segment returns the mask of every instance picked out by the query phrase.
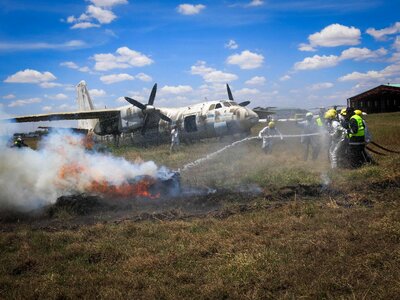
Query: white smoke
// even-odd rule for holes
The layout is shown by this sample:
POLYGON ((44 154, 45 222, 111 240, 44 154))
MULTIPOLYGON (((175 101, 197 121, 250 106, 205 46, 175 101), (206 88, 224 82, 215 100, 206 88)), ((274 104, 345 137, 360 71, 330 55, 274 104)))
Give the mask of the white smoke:
POLYGON ((111 185, 120 185, 140 175, 156 176, 158 169, 155 163, 151 161, 138 164, 134 164, 124 159, 100 153, 87 151, 82 142, 83 137, 69 132, 59 132, 48 135, 40 144, 38 150, 33 150, 27 147, 23 148, 9 148, 3 140, 0 144, 0 209, 13 209, 23 211, 27 211, 41 207, 45 205, 54 203, 58 197, 72 193, 85 192, 92 182, 106 182, 111 185))

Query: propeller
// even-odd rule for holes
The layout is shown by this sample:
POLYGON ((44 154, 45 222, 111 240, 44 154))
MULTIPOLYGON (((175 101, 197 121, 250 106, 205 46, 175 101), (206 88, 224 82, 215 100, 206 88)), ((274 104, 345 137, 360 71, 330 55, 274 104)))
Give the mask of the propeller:
POLYGON ((162 113, 153 106, 156 94, 157 89, 157 85, 156 83, 153 87, 149 97, 148 103, 147 104, 143 104, 140 102, 136 100, 129 97, 124 97, 126 101, 127 101, 131 104, 141 109, 144 116, 143 123, 143 125, 141 129, 141 134, 144 135, 146 131, 149 122, 150 116, 150 114, 154 114, 158 115, 161 119, 167 122, 171 123, 172 121, 169 117, 162 113))
MULTIPOLYGON (((227 89, 228 97, 229 100, 234 101, 234 99, 230 88, 228 84, 226 84, 227 89)), ((248 105, 249 103, 250 105, 250 101, 245 101, 240 103, 237 105, 244 107, 248 105)))

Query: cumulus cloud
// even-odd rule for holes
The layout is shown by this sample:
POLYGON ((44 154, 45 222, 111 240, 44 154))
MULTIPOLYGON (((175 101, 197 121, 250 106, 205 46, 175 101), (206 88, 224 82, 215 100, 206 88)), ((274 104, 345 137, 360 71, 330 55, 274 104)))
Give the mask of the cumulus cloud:
POLYGON ((39 98, 31 98, 27 99, 23 99, 14 101, 9 104, 8 103, 8 107, 20 107, 35 103, 40 103, 41 101, 41 99, 39 98))
POLYGON ((187 85, 170 86, 166 85, 160 89, 162 95, 163 94, 173 94, 175 95, 188 93, 193 91, 192 87, 187 85))
POLYGON ((231 39, 232 40, 227 41, 229 42, 225 44, 225 48, 233 49, 237 49, 238 48, 238 44, 235 42, 237 41, 235 41, 231 39))
POLYGON ((378 30, 374 28, 370 28, 366 31, 369 35, 373 36, 376 40, 385 40, 387 35, 390 35, 400 33, 400 22, 396 22, 395 24, 389 27, 378 30))
POLYGON ((299 50, 304 51, 314 51, 316 47, 333 47, 347 45, 356 45, 360 43, 361 34, 360 30, 354 27, 350 27, 339 24, 331 24, 319 32, 312 34, 308 37, 309 44, 305 44, 303 43, 299 45, 299 50))
POLYGON ((264 1, 262 0, 253 0, 246 6, 255 7, 260 6, 264 4, 264 1))
POLYGON ((106 84, 111 84, 123 81, 132 80, 134 80, 134 77, 128 74, 124 73, 120 74, 114 74, 102 76, 100 78, 101 81, 106 84))
POLYGON ((281 79, 278 80, 282 81, 286 81, 292 78, 291 77, 290 75, 285 75, 279 78, 281 79))
POLYGON ((261 76, 255 76, 245 82, 245 84, 252 85, 262 85, 264 84, 266 80, 265 77, 261 76))
POLYGON ((126 0, 90 0, 95 6, 102 7, 111 7, 117 5, 124 4, 128 4, 128 1, 126 0))
POLYGON ((199 14, 202 10, 206 8, 206 6, 201 4, 194 5, 190 4, 181 4, 177 7, 177 11, 181 14, 186 15, 192 15, 199 14))
POLYGON ((195 75, 199 75, 203 77, 203 78, 206 82, 213 83, 230 82, 238 79, 237 75, 230 73, 223 72, 210 67, 206 66, 206 62, 202 61, 198 61, 194 66, 191 66, 191 74, 195 75))
POLYGON ((321 83, 317 83, 310 86, 309 89, 310 90, 314 91, 319 90, 331 88, 334 86, 333 83, 327 82, 323 82, 321 83))
POLYGON ((356 81, 354 80, 361 81, 378 80, 382 81, 384 80, 388 80, 395 76, 399 76, 400 74, 400 63, 395 63, 397 64, 390 65, 387 67, 379 71, 372 70, 365 73, 357 72, 353 72, 349 74, 343 76, 338 79, 340 81, 356 81))
POLYGON ((43 105, 42 110, 47 112, 49 111, 52 111, 53 109, 53 107, 51 106, 44 106, 43 105))
POLYGON ((9 94, 4 96, 1 98, 9 100, 10 99, 14 99, 16 96, 13 94, 9 94))
POLYGON ((64 100, 68 99, 68 96, 62 93, 58 93, 60 94, 52 95, 45 95, 46 98, 53 100, 64 100))
POLYGON ((38 71, 30 69, 25 69, 24 71, 20 71, 8 77, 4 81, 4 82, 9 83, 39 83, 52 81, 57 79, 56 78, 52 73, 48 72, 44 72, 42 73, 38 71))
POLYGON ((71 69, 75 69, 82 72, 90 72, 90 71, 89 67, 85 66, 86 67, 79 67, 76 63, 69 61, 65 62, 60 63, 60 66, 64 66, 71 69))
POLYGON ((78 17, 73 16, 69 16, 66 21, 67 23, 74 24, 70 29, 86 29, 95 27, 99 27, 104 24, 108 24, 115 20, 118 17, 110 10, 113 6, 122 4, 126 4, 129 2, 125 0, 89 0, 92 4, 87 6, 85 13, 83 13, 78 17))
POLYGON ((374 51, 367 48, 360 48, 352 47, 343 51, 342 51, 340 56, 331 55, 327 56, 323 55, 324 56, 315 55, 312 57, 306 57, 303 61, 295 63, 294 68, 296 70, 309 70, 327 68, 336 66, 340 61, 352 59, 358 61, 368 59, 375 59, 383 56, 387 54, 387 50, 383 48, 380 48, 374 51))
POLYGON ((140 67, 152 64, 153 60, 147 56, 137 51, 129 49, 128 47, 122 47, 117 49, 116 55, 108 53, 109 54, 94 54, 94 60, 96 61, 95 65, 95 69, 100 71, 104 71, 114 69, 121 68, 140 67))
POLYGON ((257 89, 244 88, 236 91, 235 92, 235 97, 240 98, 251 95, 255 95, 260 93, 261 92, 257 89))
POLYGON ((263 55, 255 53, 253 53, 248 50, 243 50, 240 54, 236 54, 232 55, 227 58, 227 63, 230 64, 237 65, 242 69, 253 69, 257 68, 261 66, 264 60, 264 59, 263 55))
POLYGON ((144 73, 139 73, 134 77, 140 80, 145 82, 149 82, 152 81, 152 77, 144 73))
POLYGON ((90 91, 89 89, 89 94, 94 97, 101 97, 106 96, 106 92, 102 89, 91 89, 90 91))

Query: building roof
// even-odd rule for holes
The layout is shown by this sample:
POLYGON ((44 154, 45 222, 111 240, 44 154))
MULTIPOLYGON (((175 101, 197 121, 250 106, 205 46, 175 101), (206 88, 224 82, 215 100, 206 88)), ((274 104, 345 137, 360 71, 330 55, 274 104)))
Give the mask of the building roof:
POLYGON ((363 99, 366 97, 367 97, 380 94, 389 92, 390 93, 395 93, 400 95, 400 84, 391 84, 387 83, 389 84, 380 85, 376 87, 364 92, 349 98, 349 100, 358 100, 363 99))

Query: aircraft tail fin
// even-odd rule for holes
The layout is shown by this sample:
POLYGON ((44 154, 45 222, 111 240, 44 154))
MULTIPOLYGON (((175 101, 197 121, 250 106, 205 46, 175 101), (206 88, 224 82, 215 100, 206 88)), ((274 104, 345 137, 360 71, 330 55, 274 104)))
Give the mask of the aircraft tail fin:
MULTIPOLYGON (((89 111, 94 110, 94 106, 91 98, 85 81, 80 81, 76 87, 77 93, 77 102, 79 111, 89 111)), ((81 129, 88 129, 86 130, 94 129, 95 125, 98 121, 94 119, 90 119, 88 120, 78 120, 78 128, 81 129)))

